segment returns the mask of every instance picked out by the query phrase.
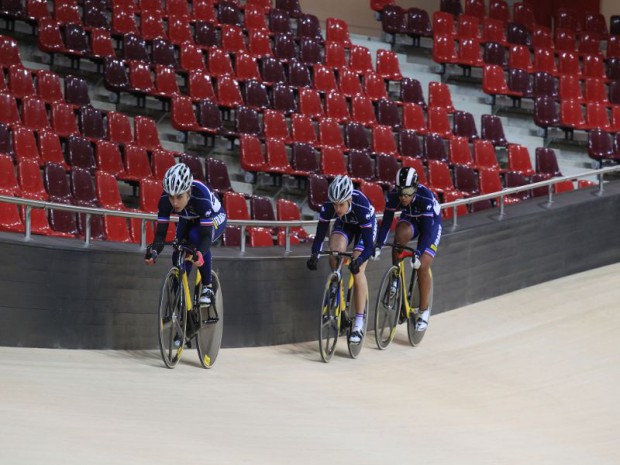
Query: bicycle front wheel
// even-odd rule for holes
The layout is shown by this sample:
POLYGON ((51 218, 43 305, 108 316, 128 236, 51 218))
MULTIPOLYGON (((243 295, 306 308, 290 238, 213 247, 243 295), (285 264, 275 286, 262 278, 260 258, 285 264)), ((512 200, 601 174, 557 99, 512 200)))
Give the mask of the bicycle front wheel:
POLYGON ((332 357, 335 350, 337 341, 339 334, 341 314, 339 308, 341 296, 340 285, 337 275, 333 272, 327 280, 322 301, 320 322, 319 329, 319 347, 322 360, 327 363, 332 357))
POLYGON ((347 331, 347 336, 348 350, 351 358, 356 359, 359 355, 363 347, 364 342, 367 331, 368 319, 368 296, 366 295, 364 310, 364 321, 362 333, 362 340, 358 343, 351 343, 350 338, 354 325, 356 314, 354 310, 355 306, 355 302, 354 299, 351 300, 349 309, 349 320, 350 324, 347 331))
POLYGON ((381 283, 377 297, 375 309, 375 340, 378 348, 382 350, 386 349, 393 340, 396 333, 400 309, 402 304, 403 288, 399 275, 399 266, 391 266, 385 273, 381 283))
POLYGON ((198 356, 203 367, 208 369, 212 367, 217 358, 221 344, 223 334, 224 312, 224 308, 220 282, 216 273, 212 271, 212 285, 215 297, 213 303, 208 307, 202 307, 198 306, 200 317, 199 328, 196 336, 198 356))
MULTIPOLYGON (((410 313, 407 323, 408 338, 411 345, 415 347, 421 342, 425 334, 429 321, 424 329, 418 329, 418 320, 420 317, 420 307, 419 309, 420 297, 418 283, 416 274, 413 285, 413 293, 411 303, 412 310, 410 313)), ((432 310, 433 296, 433 287, 432 271, 431 273, 431 283, 429 297, 429 310, 432 310)), ((430 318, 430 311, 429 313, 429 320, 430 318)))
POLYGON ((159 343, 162 359, 167 368, 174 368, 180 360, 185 339, 186 329, 186 318, 187 312, 182 297, 182 291, 179 276, 179 271, 175 266, 169 270, 164 279, 160 293, 158 319, 159 343))

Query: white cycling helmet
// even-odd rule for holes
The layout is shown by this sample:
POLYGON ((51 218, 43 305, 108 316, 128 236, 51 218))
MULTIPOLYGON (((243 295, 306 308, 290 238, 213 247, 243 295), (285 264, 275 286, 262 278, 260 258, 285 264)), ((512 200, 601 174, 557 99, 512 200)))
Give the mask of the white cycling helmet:
POLYGON ((193 177, 189 167, 183 163, 178 163, 169 168, 164 175, 163 186, 164 191, 170 195, 175 196, 181 194, 190 190, 193 181, 193 177))
POLYGON ((337 203, 341 203, 345 201, 351 197, 353 192, 353 184, 351 180, 348 176, 344 175, 337 175, 330 185, 328 191, 328 197, 331 202, 337 203))

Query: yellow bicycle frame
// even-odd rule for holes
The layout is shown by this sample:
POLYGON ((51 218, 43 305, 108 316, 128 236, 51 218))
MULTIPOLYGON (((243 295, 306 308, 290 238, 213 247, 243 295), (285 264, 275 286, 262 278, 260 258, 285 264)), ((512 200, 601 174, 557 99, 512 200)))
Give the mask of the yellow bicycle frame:
MULTIPOLYGON (((188 275, 186 271, 182 271, 182 283, 184 291, 185 299, 185 306, 188 312, 193 310, 193 303, 194 301, 191 295, 189 284, 188 275)), ((199 270, 196 270, 196 277, 195 286, 198 286, 202 280, 201 275, 199 270)))
MULTIPOLYGON (((408 288, 406 287, 405 262, 404 259, 399 262, 399 277, 403 291, 403 300, 405 307, 406 317, 409 318, 412 314, 417 315, 419 309, 415 308, 409 300, 412 299, 415 293, 415 287, 420 285, 417 278, 411 291, 411 296, 407 296, 408 288)), ((432 277, 432 271, 431 273, 431 279, 432 277)))

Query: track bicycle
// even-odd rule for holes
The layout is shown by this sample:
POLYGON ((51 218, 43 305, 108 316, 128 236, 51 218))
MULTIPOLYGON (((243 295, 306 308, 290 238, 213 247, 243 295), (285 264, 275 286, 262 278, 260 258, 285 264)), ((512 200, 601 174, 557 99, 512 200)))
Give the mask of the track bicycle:
MULTIPOLYGON (((211 368, 216 361, 222 340, 224 308, 220 282, 217 274, 212 270, 212 282, 214 298, 210 306, 201 307, 199 303, 202 287, 202 280, 198 268, 188 273, 188 265, 197 260, 197 250, 194 245, 184 240, 180 241, 175 241, 171 244, 176 254, 176 262, 170 269, 164 278, 160 294, 158 321, 159 343, 162 359, 167 368, 173 368, 177 365, 181 357, 185 345, 190 349, 193 341, 195 341, 200 363, 205 368, 211 368), (190 286, 190 277, 195 273, 193 295, 190 286)), ((153 258, 157 257, 156 251, 152 251, 153 258)))
MULTIPOLYGON (((377 297, 375 311, 375 338, 378 348, 382 350, 387 348, 394 338, 396 331, 397 325, 406 321, 409 342, 413 347, 421 342, 426 330, 416 330, 417 323, 420 316, 419 309, 420 296, 416 270, 412 270, 405 298, 404 292, 406 283, 405 263, 404 258, 413 256, 416 249, 396 244, 386 244, 399 251, 399 260, 398 265, 393 265, 384 273, 377 297)), ((429 311, 432 307, 433 293, 432 274, 431 275, 431 286, 429 298, 429 311)))
POLYGON ((348 340, 352 332, 355 315, 355 310, 351 304, 353 294, 354 276, 350 272, 346 286, 342 274, 343 267, 349 264, 353 254, 349 252, 343 252, 332 251, 328 252, 320 252, 320 255, 325 255, 336 257, 338 262, 337 267, 327 278, 322 301, 321 314, 319 329, 319 347, 322 360, 327 363, 333 356, 339 336, 346 334, 349 354, 353 359, 357 358, 362 348, 367 328, 368 306, 368 296, 366 296, 366 303, 364 309, 364 323, 362 340, 358 343, 352 343, 348 340))

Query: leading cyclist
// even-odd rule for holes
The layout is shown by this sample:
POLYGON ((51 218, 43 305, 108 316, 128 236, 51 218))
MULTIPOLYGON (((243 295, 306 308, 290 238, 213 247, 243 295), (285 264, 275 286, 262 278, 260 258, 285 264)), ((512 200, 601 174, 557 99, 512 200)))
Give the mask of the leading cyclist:
MULTIPOLYGON (((156 257, 153 253, 161 254, 164 247, 164 241, 172 212, 180 217, 176 231, 176 240, 186 239, 198 248, 198 259, 195 263, 199 268, 202 279, 203 287, 199 301, 201 306, 209 306, 214 298, 211 279, 212 258, 211 249, 212 242, 218 239, 226 228, 227 216, 218 198, 204 183, 194 180, 189 167, 181 162, 174 165, 165 172, 163 183, 163 190, 158 207, 157 227, 153 243, 148 246, 145 257, 146 264, 151 265, 155 263, 156 257)), ((173 264, 177 258, 173 255, 173 264)))
MULTIPOLYGON (((353 183, 348 176, 338 175, 331 183, 328 190, 329 201, 322 205, 315 237, 312 247, 312 254, 307 263, 307 267, 311 270, 316 270, 324 239, 327 233, 330 220, 336 217, 329 241, 330 250, 334 251, 345 252, 349 244, 354 243, 354 249, 349 268, 354 277, 354 292, 356 316, 349 342, 353 344, 359 344, 363 338, 364 318, 364 310, 368 292, 368 286, 365 272, 367 261, 373 254, 373 246, 376 235, 376 221, 375 210, 367 197, 359 191, 353 189, 353 183)), ((333 271, 338 266, 336 257, 330 257, 330 265, 333 271)))
MULTIPOLYGON (((417 270, 420 295, 420 316, 416 325, 416 330, 421 331, 427 329, 430 312, 429 307, 429 297, 431 285, 431 266, 438 248, 442 231, 440 206, 434 194, 425 186, 418 183, 418 175, 415 169, 411 167, 400 168, 396 177, 396 188, 388 194, 385 211, 375 247, 374 260, 378 259, 391 227, 395 212, 400 211, 401 215, 396 227, 394 241, 397 245, 405 245, 414 238, 418 237, 416 252, 411 261, 412 267, 417 270)), ((398 265, 398 251, 393 247, 392 263, 398 265)))

